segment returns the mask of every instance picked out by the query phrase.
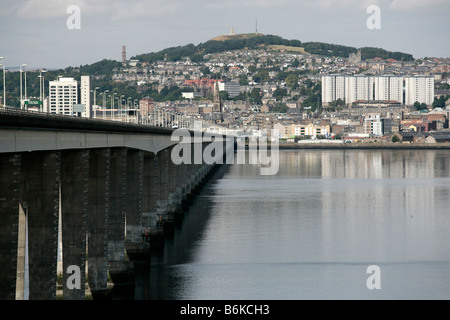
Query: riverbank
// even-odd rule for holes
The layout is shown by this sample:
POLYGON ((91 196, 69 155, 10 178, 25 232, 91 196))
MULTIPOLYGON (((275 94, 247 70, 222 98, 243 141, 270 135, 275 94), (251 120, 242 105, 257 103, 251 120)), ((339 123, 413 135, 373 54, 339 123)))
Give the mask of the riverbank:
POLYGON ((450 143, 421 144, 405 143, 344 143, 340 144, 324 143, 286 143, 278 145, 280 150, 285 149, 356 149, 354 150, 361 149, 422 149, 429 150, 450 149, 450 143))

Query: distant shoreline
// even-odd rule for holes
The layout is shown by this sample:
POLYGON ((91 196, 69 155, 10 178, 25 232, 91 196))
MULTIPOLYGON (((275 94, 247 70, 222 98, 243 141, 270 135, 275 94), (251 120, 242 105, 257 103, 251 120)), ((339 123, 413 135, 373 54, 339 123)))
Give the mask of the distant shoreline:
POLYGON ((356 149, 354 150, 363 149, 396 149, 403 150, 414 149, 433 150, 446 149, 450 149, 450 143, 423 144, 387 143, 351 143, 335 144, 319 143, 315 144, 311 143, 306 144, 290 143, 283 144, 279 144, 279 150, 302 149, 356 149))

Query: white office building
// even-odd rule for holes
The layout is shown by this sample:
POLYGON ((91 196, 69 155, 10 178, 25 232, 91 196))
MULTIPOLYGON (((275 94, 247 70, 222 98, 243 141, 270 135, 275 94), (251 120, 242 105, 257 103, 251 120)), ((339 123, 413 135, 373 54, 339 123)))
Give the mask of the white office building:
POLYGON ((424 76, 410 76, 405 78, 405 105, 413 105, 416 101, 420 103, 424 103, 427 105, 431 105, 434 100, 434 77, 424 76))
POLYGON ((49 113, 69 115, 73 115, 73 106, 78 104, 78 82, 72 78, 60 78, 56 81, 49 81, 49 113))
POLYGON ((346 96, 346 76, 342 75, 330 75, 322 77, 322 103, 327 106, 329 103, 340 99, 344 100, 346 96))
POLYGON ((382 136, 383 134, 383 129, 382 120, 380 114, 368 114, 363 117, 363 124, 364 134, 367 134, 371 136, 382 136))
POLYGON ((241 87, 237 81, 230 81, 226 82, 219 82, 219 91, 227 91, 229 95, 230 99, 239 95, 241 90, 241 87))
POLYGON ((81 76, 80 87, 74 78, 59 78, 58 80, 49 82, 49 94, 47 104, 47 112, 56 114, 71 115, 81 115, 81 117, 92 117, 92 109, 90 89, 91 87, 91 80, 89 76, 81 76))
POLYGON ((357 101, 368 101, 373 100, 373 78, 366 76, 346 76, 345 100, 347 104, 350 104, 357 101))
POLYGON ((80 116, 90 118, 92 117, 92 111, 91 96, 90 92, 91 88, 91 80, 90 76, 81 76, 80 91, 80 104, 84 106, 84 113, 83 111, 80 116))
POLYGON ((345 100, 347 105, 351 104, 356 101, 395 101, 407 105, 413 105, 416 101, 424 104, 431 105, 434 99, 434 78, 427 76, 407 76, 405 77, 392 75, 378 76, 346 75, 330 75, 322 77, 322 102, 324 106, 340 98, 345 100))
POLYGON ((374 100, 379 101, 395 101, 403 103, 403 77, 394 76, 390 76, 386 75, 387 76, 380 76, 374 77, 374 100))

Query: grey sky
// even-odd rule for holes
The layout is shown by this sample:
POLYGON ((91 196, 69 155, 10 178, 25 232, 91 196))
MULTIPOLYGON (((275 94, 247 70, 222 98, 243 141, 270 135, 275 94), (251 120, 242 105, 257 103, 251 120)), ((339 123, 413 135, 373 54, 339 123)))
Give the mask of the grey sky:
POLYGON ((297 39, 303 41, 319 41, 359 47, 370 46, 414 54, 415 59, 426 56, 450 57, 450 0, 319 0, 315 1, 295 0, 130 0, 0 0, 0 56, 6 57, 2 62, 10 69, 26 62, 30 68, 60 68, 94 63, 104 58, 120 61, 122 45, 126 45, 128 58, 134 55, 156 51, 172 46, 184 45, 189 43, 198 44, 219 35, 228 33, 233 25, 236 33, 253 32, 258 18, 258 32, 277 35, 290 39, 297 39), (366 12, 367 7, 374 4, 381 8, 381 30, 369 30, 365 23, 371 14, 366 12), (80 30, 71 30, 67 28, 66 22, 70 15, 66 9, 71 5, 78 5, 81 11, 80 30))

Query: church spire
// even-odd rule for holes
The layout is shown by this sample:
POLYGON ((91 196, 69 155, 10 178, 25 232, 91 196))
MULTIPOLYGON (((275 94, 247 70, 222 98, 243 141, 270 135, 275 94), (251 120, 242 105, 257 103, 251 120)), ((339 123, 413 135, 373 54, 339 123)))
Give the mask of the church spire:
POLYGON ((213 112, 222 113, 222 102, 219 89, 219 83, 217 80, 214 85, 213 104, 213 112))

